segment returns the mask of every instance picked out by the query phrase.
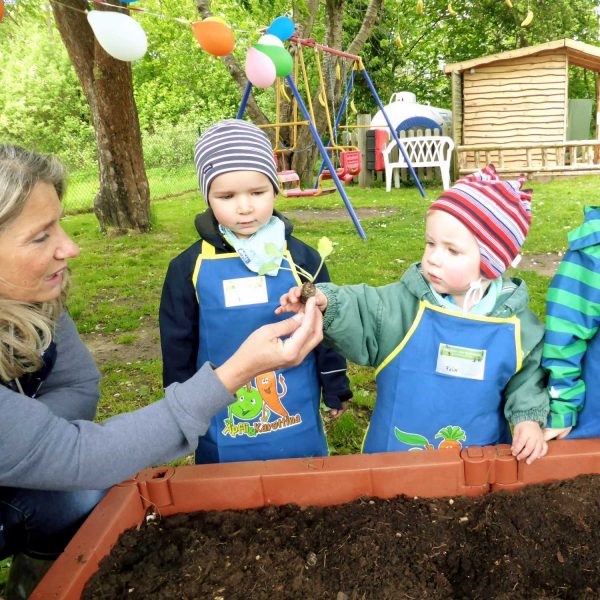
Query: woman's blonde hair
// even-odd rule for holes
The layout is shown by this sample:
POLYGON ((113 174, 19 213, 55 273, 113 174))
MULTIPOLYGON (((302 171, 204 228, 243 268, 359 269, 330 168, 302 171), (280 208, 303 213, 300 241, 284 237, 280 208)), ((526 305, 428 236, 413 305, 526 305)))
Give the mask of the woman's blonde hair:
MULTIPOLYGON (((5 383, 28 373, 37 371, 43 364, 42 353, 51 343, 56 323, 63 310, 68 286, 69 277, 65 275, 61 294, 56 300, 45 303, 26 303, 0 297, 0 380, 5 383)), ((65 169, 55 157, 41 155, 16 146, 3 144, 0 147, 0 234, 23 210, 35 186, 40 182, 48 183, 54 187, 61 200, 65 191, 65 169)), ((8 256, 2 260, 11 260, 8 256)))

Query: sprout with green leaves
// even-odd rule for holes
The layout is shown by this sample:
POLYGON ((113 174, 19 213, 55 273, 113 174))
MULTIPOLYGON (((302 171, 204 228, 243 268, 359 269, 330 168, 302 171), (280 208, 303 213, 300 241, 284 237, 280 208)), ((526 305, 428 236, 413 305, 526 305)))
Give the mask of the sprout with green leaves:
MULTIPOLYGON (((314 282, 323 266, 325 260, 333 251, 333 243, 328 237, 321 237, 317 246, 317 250, 321 258, 320 263, 315 273, 312 274, 296 265, 296 271, 307 280, 302 286, 301 302, 305 304, 308 299, 316 294, 316 290, 314 282)), ((263 265, 258 272, 259 275, 264 275, 279 268, 290 271, 293 269, 279 266, 284 252, 272 242, 265 244, 265 245, 265 251, 269 256, 273 256, 274 260, 263 265)))

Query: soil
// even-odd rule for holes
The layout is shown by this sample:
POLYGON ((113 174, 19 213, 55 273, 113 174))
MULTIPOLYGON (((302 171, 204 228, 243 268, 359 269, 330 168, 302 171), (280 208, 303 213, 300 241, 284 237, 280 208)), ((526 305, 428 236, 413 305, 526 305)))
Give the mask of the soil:
POLYGON ((87 347, 93 355, 97 365, 101 366, 109 363, 120 363, 125 364, 143 360, 161 359, 160 340, 158 324, 149 324, 134 331, 135 339, 132 344, 120 344, 116 341, 118 334, 109 334, 101 332, 95 332, 81 335, 87 347))
POLYGON ((528 487, 518 492, 499 492, 474 498, 432 499, 400 497, 391 500, 363 499, 341 506, 301 508, 291 505, 254 510, 193 513, 152 520, 125 533, 88 584, 83 599, 128 598, 233 600, 238 599, 325 599, 342 600, 423 599, 587 599, 600 597, 600 545, 597 534, 600 524, 600 475, 585 475, 572 480, 528 487))

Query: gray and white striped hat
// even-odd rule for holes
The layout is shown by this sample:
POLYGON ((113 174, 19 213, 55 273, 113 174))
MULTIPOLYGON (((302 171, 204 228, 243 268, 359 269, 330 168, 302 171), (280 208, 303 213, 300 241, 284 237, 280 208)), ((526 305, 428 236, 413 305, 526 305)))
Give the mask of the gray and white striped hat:
POLYGON ((276 167, 271 142, 264 132, 252 123, 239 119, 227 119, 219 122, 207 129, 198 140, 195 147, 195 163, 198 176, 199 187, 207 203, 210 186, 213 180, 219 175, 232 171, 256 171, 265 174, 271 181, 276 193, 280 192, 276 167))

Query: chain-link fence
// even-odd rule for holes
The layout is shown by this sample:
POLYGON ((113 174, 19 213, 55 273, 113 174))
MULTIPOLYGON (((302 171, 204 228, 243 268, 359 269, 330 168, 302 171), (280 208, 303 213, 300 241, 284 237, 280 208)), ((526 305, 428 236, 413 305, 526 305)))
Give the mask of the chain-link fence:
MULTIPOLYGON (((193 160, 194 146, 198 136, 198 128, 175 126, 162 127, 160 132, 143 135, 144 160, 150 188, 151 200, 166 198, 197 190, 198 184, 193 160)), ((93 202, 99 188, 98 169, 96 164, 78 169, 71 169, 68 178, 67 193, 63 202, 66 213, 90 212, 93 208, 93 202)))

